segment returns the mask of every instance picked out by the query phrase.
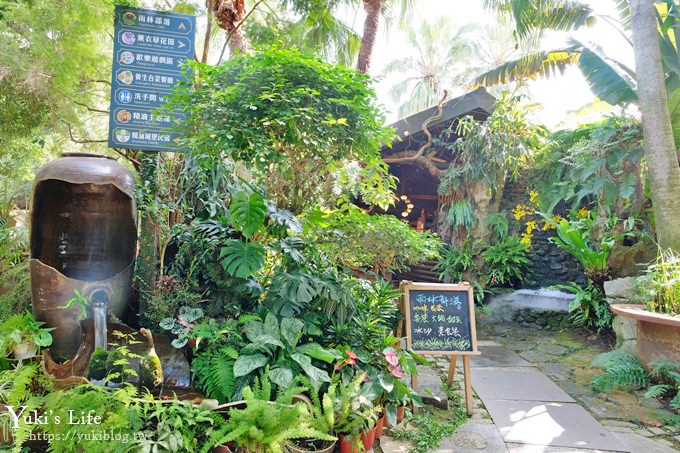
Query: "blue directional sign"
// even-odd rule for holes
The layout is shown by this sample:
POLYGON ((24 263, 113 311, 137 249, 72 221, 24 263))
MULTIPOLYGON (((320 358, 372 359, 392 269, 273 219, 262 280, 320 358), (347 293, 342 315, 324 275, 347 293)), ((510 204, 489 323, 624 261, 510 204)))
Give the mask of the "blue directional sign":
POLYGON ((171 127, 183 119, 185 114, 177 111, 159 114, 158 109, 167 101, 173 86, 181 80, 186 80, 182 73, 182 66, 186 61, 194 58, 195 17, 186 15, 124 6, 115 6, 114 53, 108 145, 112 147, 154 151, 182 151, 178 145, 180 135, 171 131, 171 127))

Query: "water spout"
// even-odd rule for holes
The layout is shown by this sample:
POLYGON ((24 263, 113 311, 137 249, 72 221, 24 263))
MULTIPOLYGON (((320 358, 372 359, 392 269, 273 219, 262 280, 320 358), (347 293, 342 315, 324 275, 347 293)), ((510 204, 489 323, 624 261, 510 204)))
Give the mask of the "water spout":
POLYGON ((100 348, 107 349, 107 313, 109 302, 109 296, 105 290, 101 289, 93 291, 90 298, 95 329, 95 333, 94 348, 100 348))

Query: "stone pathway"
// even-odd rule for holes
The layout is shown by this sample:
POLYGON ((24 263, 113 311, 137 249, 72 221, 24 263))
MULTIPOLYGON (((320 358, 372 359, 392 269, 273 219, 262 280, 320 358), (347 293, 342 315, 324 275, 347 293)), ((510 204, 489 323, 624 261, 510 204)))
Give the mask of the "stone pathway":
MULTIPOLYGON (((514 324, 477 320, 480 356, 471 358, 473 388, 475 392, 475 408, 473 416, 450 437, 442 441, 435 453, 509 452, 513 453, 554 452, 603 452, 662 453, 680 451, 680 432, 673 427, 660 425, 658 403, 633 393, 623 392, 596 394, 588 387, 592 377, 599 372, 589 368, 590 361, 604 349, 569 331, 560 332, 521 327, 514 324)), ((382 451, 386 453, 408 451, 408 445, 384 437, 380 442, 382 451)), ((421 388, 435 387, 439 377, 432 370, 429 378, 418 375, 421 388)), ((433 362, 441 373, 448 369, 448 357, 438 357, 433 362)), ((462 373, 457 372, 456 380, 462 379, 462 373)))

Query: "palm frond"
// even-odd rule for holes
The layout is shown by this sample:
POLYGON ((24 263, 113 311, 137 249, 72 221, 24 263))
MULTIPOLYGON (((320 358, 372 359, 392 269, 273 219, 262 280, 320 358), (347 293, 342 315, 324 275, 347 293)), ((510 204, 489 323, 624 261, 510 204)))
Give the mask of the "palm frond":
POLYGON ((544 29, 563 31, 574 30, 590 23, 592 16, 592 9, 584 3, 573 1, 547 0, 485 0, 486 7, 512 16, 515 22, 517 37, 521 40, 534 31, 544 29))
POLYGON ((578 65, 593 92, 596 96, 612 105, 619 105, 624 103, 637 101, 637 84, 634 78, 634 71, 622 63, 607 57, 601 47, 591 43, 585 43, 572 38, 570 42, 573 49, 580 49, 581 55, 578 61, 578 65))
POLYGON ((549 77, 562 72, 569 66, 577 63, 579 59, 579 53, 575 51, 558 50, 556 51, 547 51, 539 52, 523 56, 517 59, 509 61, 499 66, 476 77, 472 83, 475 86, 491 86, 530 79, 533 79, 539 76, 545 77, 549 77))

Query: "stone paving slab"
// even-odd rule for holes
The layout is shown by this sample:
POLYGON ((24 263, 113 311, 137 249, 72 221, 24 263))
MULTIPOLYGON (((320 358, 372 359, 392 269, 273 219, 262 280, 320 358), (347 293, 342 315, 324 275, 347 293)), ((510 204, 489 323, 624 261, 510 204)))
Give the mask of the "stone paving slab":
POLYGON ((529 445, 535 445, 587 450, 599 449, 604 451, 631 452, 616 437, 594 419, 584 408, 574 403, 483 399, 485 405, 505 442, 529 445))
POLYGON ((629 451, 633 453, 673 453, 679 451, 676 449, 658 442, 663 439, 652 440, 641 436, 631 430, 624 432, 616 432, 610 431, 617 439, 627 446, 629 451))
POLYGON ((449 437, 442 439, 440 443, 440 447, 430 452, 435 453, 470 453, 485 452, 504 453, 508 452, 503 439, 494 423, 490 420, 474 419, 470 419, 462 425, 449 437))
MULTIPOLYGON (((497 346, 485 346, 480 345, 478 348, 481 353, 481 355, 470 357, 470 366, 473 367, 525 367, 529 367, 533 365, 522 358, 517 354, 505 347, 499 345, 497 346)), ((457 365, 462 368, 462 359, 459 359, 457 365)))
POLYGON ((539 371, 532 367, 517 367, 509 368, 476 368, 470 372, 473 388, 481 400, 486 404, 487 400, 507 400, 530 401, 561 402, 574 403, 574 399, 561 389, 552 381, 539 371))

